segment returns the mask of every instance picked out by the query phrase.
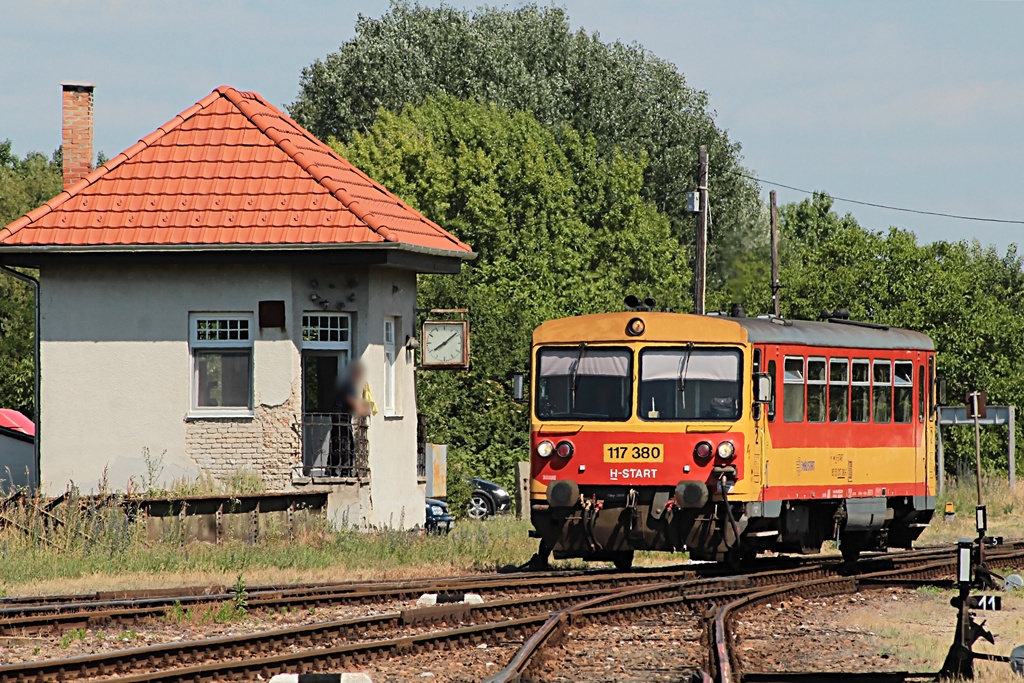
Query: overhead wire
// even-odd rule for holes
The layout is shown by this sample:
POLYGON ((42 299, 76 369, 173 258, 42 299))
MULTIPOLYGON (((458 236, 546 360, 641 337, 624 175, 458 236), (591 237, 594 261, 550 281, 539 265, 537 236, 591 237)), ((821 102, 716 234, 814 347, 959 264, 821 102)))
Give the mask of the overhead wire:
POLYGON ((901 207, 853 199, 837 196, 827 192, 809 190, 782 183, 761 178, 734 170, 727 170, 726 172, 760 183, 790 190, 810 195, 825 194, 836 201, 882 209, 915 214, 962 220, 1003 224, 1024 225, 1024 220, 1005 219, 954 214, 901 207))

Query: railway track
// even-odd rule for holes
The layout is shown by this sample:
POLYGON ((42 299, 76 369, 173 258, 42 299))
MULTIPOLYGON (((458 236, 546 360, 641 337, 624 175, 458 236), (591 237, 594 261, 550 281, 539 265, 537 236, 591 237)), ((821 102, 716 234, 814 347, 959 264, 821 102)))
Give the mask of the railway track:
MULTIPOLYGON (((457 593, 472 592, 487 596, 557 591, 575 587, 579 589, 624 587, 660 581, 678 581, 690 578, 713 578, 735 573, 717 564, 697 564, 620 573, 610 570, 595 570, 570 572, 518 573, 454 577, 441 579, 277 587, 264 586, 246 590, 249 610, 275 610, 345 605, 376 605, 417 598, 424 593, 457 593)), ((49 597, 37 601, 16 598, 0 607, 0 635, 18 636, 67 631, 71 629, 92 628, 111 623, 125 625, 142 620, 162 617, 174 609, 200 605, 212 605, 234 598, 234 593, 222 586, 206 589, 162 590, 149 593, 142 591, 111 599, 110 595, 49 597)), ((823 565, 841 569, 839 558, 807 557, 761 558, 754 567, 755 571, 787 570, 823 565)), ((901 562, 903 554, 897 553, 865 561, 887 564, 901 562)))
MULTIPOLYGON (((728 576, 699 576, 695 569, 618 574, 606 573, 473 578, 472 589, 490 588, 512 594, 550 590, 549 594, 511 597, 476 605, 448 604, 353 619, 339 620, 238 636, 182 642, 0 667, 0 681, 53 681, 108 678, 124 681, 184 681, 249 680, 278 673, 362 668, 372 662, 419 652, 460 649, 476 645, 523 644, 519 651, 493 681, 529 680, 546 648, 557 642, 567 627, 627 620, 668 610, 702 616, 714 609, 714 623, 704 630, 711 641, 708 669, 735 679, 737 667, 729 651, 729 625, 736 614, 746 607, 791 592, 809 595, 825 595, 855 591, 861 586, 940 579, 950 574, 955 563, 952 550, 901 553, 863 560, 859 576, 842 576, 839 562, 830 561, 804 562, 799 566, 728 576)), ((362 600, 382 595, 410 595, 442 583, 406 582, 402 585, 366 584, 348 592, 353 599, 362 600)), ((271 599, 334 599, 343 591, 303 587, 272 592, 271 599)), ((993 563, 1024 557, 1024 543, 989 555, 993 563)), ((470 586, 469 580, 459 577, 444 586, 470 586)), ((722 571, 708 564, 706 572, 722 571)))
MULTIPOLYGON (((534 680, 546 650, 559 642, 570 627, 582 627, 593 622, 606 622, 621 619, 624 614, 649 614, 680 603, 696 609, 702 604, 710 607, 705 625, 707 656, 705 679, 726 683, 745 681, 859 681, 903 681, 934 680, 934 675, 901 672, 879 675, 843 674, 839 672, 813 673, 741 672, 732 647, 731 625, 739 612, 748 607, 793 596, 812 598, 854 593, 864 587, 880 587, 913 583, 920 585, 942 582, 956 570, 956 560, 952 551, 921 553, 915 561, 910 553, 904 555, 902 566, 888 570, 872 571, 852 576, 796 577, 759 587, 738 588, 689 596, 683 592, 677 599, 622 601, 613 596, 592 599, 553 614, 524 644, 505 669, 487 679, 487 683, 517 683, 534 680)), ((989 552, 987 559, 990 567, 1004 566, 1024 559, 1024 543, 1016 543, 996 553, 989 552)))

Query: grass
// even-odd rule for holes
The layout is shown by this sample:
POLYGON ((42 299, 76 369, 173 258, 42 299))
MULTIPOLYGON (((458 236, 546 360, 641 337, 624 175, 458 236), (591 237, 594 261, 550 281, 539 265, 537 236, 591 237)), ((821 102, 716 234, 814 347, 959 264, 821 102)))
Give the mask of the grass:
POLYGON ((526 561, 536 549, 536 541, 528 539, 529 522, 502 516, 484 523, 460 521, 448 536, 425 535, 416 531, 376 530, 370 531, 311 529, 292 543, 284 538, 271 538, 252 545, 232 541, 217 546, 199 543, 182 544, 170 538, 155 542, 147 542, 143 520, 129 520, 115 502, 99 503, 85 499, 62 506, 59 524, 30 504, 15 506, 3 512, 7 522, 0 531, 0 590, 12 594, 65 593, 138 588, 159 585, 236 585, 243 573, 248 584, 405 578, 485 571, 526 561))
MULTIPOLYGON (((869 633, 869 645, 881 654, 888 654, 894 662, 894 669, 914 671, 939 671, 952 640, 956 622, 956 610, 948 604, 955 592, 930 589, 918 589, 915 593, 901 596, 898 602, 875 598, 848 616, 849 623, 869 633)), ((977 613, 977 621, 987 620, 986 628, 997 638, 994 646, 980 639, 973 648, 978 652, 1006 655, 1024 639, 1024 592, 1003 593, 1003 611, 977 613)), ((1006 663, 976 661, 976 681, 984 683, 1015 680, 1006 663)))
MULTIPOLYGON (((503 516, 481 523, 461 519, 449 536, 428 536, 416 532, 388 530, 362 531, 313 528, 292 543, 283 538, 270 538, 253 545, 231 541, 218 546, 196 543, 182 545, 176 538, 147 542, 142 520, 129 520, 115 501, 104 503, 73 499, 61 509, 59 524, 30 505, 15 506, 2 512, 7 524, 0 528, 0 594, 70 593, 166 586, 207 585, 235 586, 243 573, 248 585, 371 579, 384 580, 482 572, 525 562, 536 550, 536 541, 528 537, 530 522, 503 516)), ((936 519, 919 541, 919 545, 951 543, 960 537, 974 537, 974 480, 952 485, 938 501, 936 519), (941 511, 946 500, 954 502, 958 514, 953 522, 943 522, 941 511)), ((988 505, 990 534, 1024 539, 1024 484, 1009 492, 1004 481, 993 478, 984 480, 984 496, 988 505)), ((258 483, 244 471, 232 482, 199 481, 176 487, 176 494, 256 488, 258 483)), ((640 552, 635 564, 653 566, 685 562, 686 554, 640 552)), ((563 561, 556 566, 581 567, 581 561, 563 561)))
MULTIPOLYGON (((977 491, 974 476, 957 481, 947 481, 947 489, 936 501, 936 512, 931 525, 920 537, 918 544, 955 543, 958 538, 972 538, 977 536, 975 525, 975 509, 977 502, 977 491), (950 522, 944 519, 944 510, 946 502, 953 502, 956 516, 950 522)), ((1010 491, 1006 478, 990 475, 982 478, 982 497, 986 506, 988 522, 988 534, 992 536, 1004 536, 1007 540, 1024 538, 1024 482, 1018 481, 1014 490, 1010 491)))

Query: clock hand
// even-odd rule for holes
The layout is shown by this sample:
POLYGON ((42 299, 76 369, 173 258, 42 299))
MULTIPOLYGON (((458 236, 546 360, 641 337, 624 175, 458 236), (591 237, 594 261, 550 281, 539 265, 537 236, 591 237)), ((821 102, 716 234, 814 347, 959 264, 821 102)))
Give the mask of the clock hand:
POLYGON ((449 337, 444 341, 439 344, 434 350, 437 350, 444 346, 459 335, 459 332, 455 332, 449 337))

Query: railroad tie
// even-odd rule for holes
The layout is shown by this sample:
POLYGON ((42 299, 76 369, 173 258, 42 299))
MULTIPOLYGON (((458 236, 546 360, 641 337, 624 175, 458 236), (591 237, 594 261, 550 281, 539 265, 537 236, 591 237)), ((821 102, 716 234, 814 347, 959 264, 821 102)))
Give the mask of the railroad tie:
POLYGON ((291 674, 277 674, 270 679, 270 683, 372 683, 372 679, 368 674, 360 672, 353 673, 349 672, 343 673, 313 673, 291 674))

